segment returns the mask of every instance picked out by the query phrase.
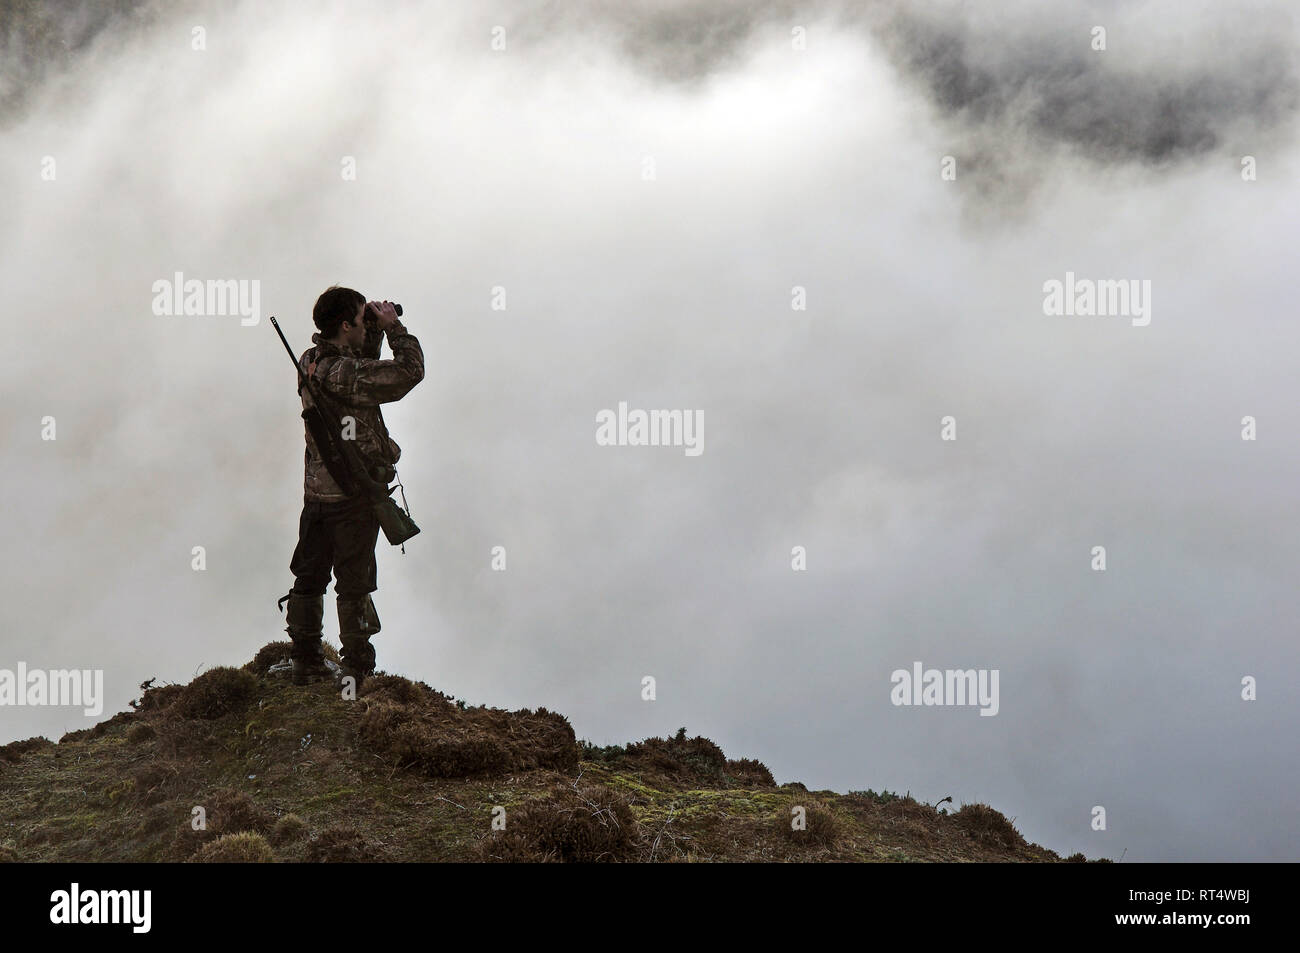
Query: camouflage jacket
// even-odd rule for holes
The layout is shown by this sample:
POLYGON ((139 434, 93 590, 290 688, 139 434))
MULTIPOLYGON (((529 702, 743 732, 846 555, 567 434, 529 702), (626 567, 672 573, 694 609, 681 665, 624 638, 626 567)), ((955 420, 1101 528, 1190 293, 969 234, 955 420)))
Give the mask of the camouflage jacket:
MULTIPOLYGON (((377 479, 390 480, 402 450, 389 435, 380 408, 381 404, 399 400, 424 378, 424 359, 420 343, 398 320, 386 332, 394 357, 390 360, 379 359, 383 331, 368 326, 360 353, 350 347, 340 347, 325 340, 317 332, 312 338, 314 345, 301 356, 299 364, 305 376, 311 364, 316 363, 313 379, 327 398, 331 398, 340 415, 355 419, 355 445, 377 479)), ((309 431, 304 423, 306 446, 305 459, 304 498, 305 502, 334 502, 349 499, 328 471, 309 431)), ((311 406, 310 392, 304 386, 299 391, 305 410, 311 406)))

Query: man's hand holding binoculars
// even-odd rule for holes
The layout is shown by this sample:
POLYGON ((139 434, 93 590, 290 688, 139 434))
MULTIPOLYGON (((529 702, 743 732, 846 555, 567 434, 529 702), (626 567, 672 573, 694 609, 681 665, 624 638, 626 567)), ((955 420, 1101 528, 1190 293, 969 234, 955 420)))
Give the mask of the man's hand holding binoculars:
POLYGON ((367 303, 365 315, 365 323, 375 325, 380 331, 385 332, 394 324, 402 313, 401 305, 386 301, 372 301, 367 303))

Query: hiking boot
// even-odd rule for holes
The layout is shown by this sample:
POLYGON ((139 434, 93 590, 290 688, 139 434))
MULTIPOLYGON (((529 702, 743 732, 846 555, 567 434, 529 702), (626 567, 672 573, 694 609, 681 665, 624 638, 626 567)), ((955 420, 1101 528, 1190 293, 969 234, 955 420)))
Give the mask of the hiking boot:
POLYGON ((294 685, 306 685, 316 681, 321 681, 336 678, 341 668, 322 654, 316 659, 303 659, 295 658, 291 659, 291 677, 294 685))
POLYGON ((333 675, 336 687, 341 691, 347 687, 346 679, 351 678, 353 682, 352 686, 358 696, 368 673, 357 669, 350 668, 345 665, 337 668, 333 675))
POLYGON ((323 595, 306 595, 291 591, 281 602, 288 601, 286 630, 292 642, 290 653, 291 666, 290 671, 293 683, 297 685, 305 685, 316 679, 329 678, 334 673, 331 664, 324 656, 322 643, 323 595))
POLYGON ((365 678, 375 670, 375 651, 369 640, 371 635, 380 630, 380 623, 369 594, 358 597, 338 597, 337 606, 340 626, 341 666, 335 678, 341 690, 344 686, 343 680, 348 677, 354 678, 358 693, 365 678))

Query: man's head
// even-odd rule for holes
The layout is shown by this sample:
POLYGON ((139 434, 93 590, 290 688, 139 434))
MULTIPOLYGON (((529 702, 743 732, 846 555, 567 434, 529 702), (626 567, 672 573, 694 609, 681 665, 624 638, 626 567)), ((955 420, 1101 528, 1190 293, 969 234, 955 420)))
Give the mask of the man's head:
POLYGON ((365 338, 365 327, 363 321, 367 300, 357 291, 335 285, 328 289, 318 298, 313 311, 313 320, 320 331, 322 338, 340 346, 348 346, 359 349, 363 346, 365 338))

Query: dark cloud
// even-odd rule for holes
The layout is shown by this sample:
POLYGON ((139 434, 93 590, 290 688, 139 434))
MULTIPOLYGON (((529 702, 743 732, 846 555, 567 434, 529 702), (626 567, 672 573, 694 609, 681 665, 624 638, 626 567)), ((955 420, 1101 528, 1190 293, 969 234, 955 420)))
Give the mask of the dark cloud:
MULTIPOLYGON (((966 131, 968 157, 977 158, 995 141, 1005 150, 1025 147, 1026 141, 1071 147, 1096 161, 1162 164, 1197 157, 1224 145, 1257 142, 1260 135, 1290 121, 1300 107, 1300 85, 1293 16, 1277 4, 1200 8, 1195 28, 1188 33, 1179 15, 1188 5, 1170 2, 1133 8, 1101 0, 1071 5, 930 3, 877 0, 867 3, 798 3, 791 0, 655 0, 573 3, 546 0, 517 6, 504 17, 513 43, 566 45, 577 35, 606 39, 634 65, 656 80, 689 86, 739 67, 756 43, 785 42, 793 25, 849 23, 879 42, 901 73, 923 90, 940 114, 966 131), (1107 30, 1107 51, 1093 51, 1090 30, 1099 24, 1107 30)), ((143 23, 149 6, 141 0, 69 0, 37 5, 0 0, 6 16, 3 81, 11 108, 23 87, 37 81, 104 30, 143 23)), ((817 56, 815 35, 806 55, 817 56)))
POLYGON ((1148 5, 1142 18, 1107 4, 1037 5, 1036 11, 1019 4, 935 5, 889 3, 878 6, 870 21, 894 62, 925 91, 942 114, 973 133, 1013 137, 1002 142, 1005 150, 1024 148, 1026 139, 1067 146, 1096 161, 1162 164, 1196 157, 1230 143, 1239 144, 1292 119, 1300 102, 1300 79, 1296 70, 1295 24, 1275 5, 1250 16, 1237 8, 1212 10, 1187 34, 1176 7, 1165 3, 1166 19, 1153 18, 1148 5), (1093 26, 1105 28, 1107 49, 1097 52, 1091 46, 1093 26), (1160 30, 1162 22, 1178 29, 1160 30))
POLYGON ((798 4, 778 2, 750 3, 739 0, 712 3, 695 1, 659 5, 615 4, 608 8, 609 14, 622 33, 621 48, 631 60, 652 74, 674 82, 698 81, 712 74, 739 66, 748 47, 762 27, 788 21, 798 8, 798 4))
POLYGON ((0 124, 23 107, 32 88, 70 63, 98 36, 112 27, 138 25, 145 21, 149 8, 143 0, 43 0, 39 3, 20 0, 0 0, 0 124))

